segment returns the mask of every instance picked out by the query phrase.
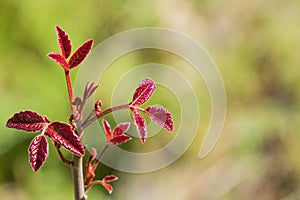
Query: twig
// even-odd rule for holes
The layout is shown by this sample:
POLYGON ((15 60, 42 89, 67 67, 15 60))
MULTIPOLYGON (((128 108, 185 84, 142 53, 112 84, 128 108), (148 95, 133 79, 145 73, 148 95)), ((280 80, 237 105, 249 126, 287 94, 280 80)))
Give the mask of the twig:
POLYGON ((73 161, 66 159, 62 152, 60 150, 60 145, 59 144, 55 142, 54 144, 60 158, 62 162, 69 166, 70 167, 74 166, 74 165, 73 161))

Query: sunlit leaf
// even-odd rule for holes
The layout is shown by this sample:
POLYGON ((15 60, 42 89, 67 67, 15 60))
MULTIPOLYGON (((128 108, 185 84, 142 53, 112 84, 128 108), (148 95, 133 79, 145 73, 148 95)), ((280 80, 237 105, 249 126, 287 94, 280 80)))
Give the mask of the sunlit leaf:
POLYGON ((59 45, 62 52, 62 54, 66 59, 70 56, 72 47, 71 45, 71 41, 70 41, 69 37, 65 31, 58 26, 56 26, 56 29, 58 40, 59 45))
POLYGON ((117 136, 123 134, 127 131, 128 131, 129 127, 130 127, 130 123, 128 122, 124 123, 121 123, 116 126, 113 132, 113 136, 117 136))
POLYGON ((76 50, 76 51, 71 57, 68 63, 70 67, 70 69, 75 67, 79 65, 86 57, 89 53, 91 49, 93 44, 93 40, 89 40, 87 41, 80 47, 76 50))
POLYGON ((112 138, 109 142, 110 143, 114 145, 117 145, 127 142, 127 141, 133 139, 129 136, 124 134, 120 135, 119 135, 112 138))
POLYGON ((117 125, 113 131, 112 133, 111 130, 109 123, 104 119, 103 118, 102 122, 106 136, 107 141, 109 145, 118 145, 122 143, 126 142, 131 139, 131 137, 127 135, 123 134, 129 129, 130 123, 121 123, 117 125))
POLYGON ((118 177, 117 177, 113 175, 109 175, 102 179, 102 181, 100 182, 103 186, 109 193, 110 195, 113 191, 113 187, 109 184, 108 183, 108 182, 112 182, 113 181, 118 180, 118 177))
POLYGON ((43 116, 35 112, 31 111, 24 111, 14 114, 14 116, 8 120, 6 126, 10 128, 16 128, 14 129, 24 130, 30 132, 36 132, 41 130, 46 126, 48 125, 49 121, 47 117, 43 117, 43 116))
POLYGON ((111 182, 119 179, 117 178, 119 177, 117 177, 113 175, 108 175, 110 176, 107 176, 101 180, 105 181, 103 182, 111 182))
POLYGON ((103 118, 102 122, 106 137, 106 138, 108 141, 112 138, 112 134, 110 126, 108 122, 104 119, 103 118))
POLYGON ((135 124, 136 125, 139 136, 142 143, 144 143, 147 137, 146 123, 144 118, 142 116, 136 109, 132 109, 133 117, 135 124))
POLYGON ((33 171, 38 171, 45 161, 48 155, 48 143, 44 135, 37 135, 32 141, 28 149, 29 156, 29 160, 32 167, 33 171))
POLYGON ((155 82, 151 79, 149 78, 147 78, 143 80, 142 81, 138 86, 135 91, 132 102, 129 104, 136 106, 143 104, 147 101, 149 100, 149 99, 152 95, 156 88, 155 82))
POLYGON ((65 70, 69 70, 70 67, 69 66, 67 62, 64 57, 65 56, 59 55, 61 54, 54 52, 52 52, 48 54, 49 59, 50 58, 62 66, 65 70))
POLYGON ((171 114, 164 108, 157 106, 149 106, 145 109, 145 113, 155 122, 167 130, 171 132, 173 129, 173 120, 171 114))
POLYGON ((81 142, 81 141, 77 135, 74 132, 69 124, 58 122, 53 122, 46 128, 45 133, 46 134, 51 137, 51 139, 59 144, 74 154, 78 156, 83 156, 84 152, 84 147, 81 142))
POLYGON ((103 182, 102 184, 103 186, 108 192, 110 195, 113 191, 113 188, 110 184, 103 182))

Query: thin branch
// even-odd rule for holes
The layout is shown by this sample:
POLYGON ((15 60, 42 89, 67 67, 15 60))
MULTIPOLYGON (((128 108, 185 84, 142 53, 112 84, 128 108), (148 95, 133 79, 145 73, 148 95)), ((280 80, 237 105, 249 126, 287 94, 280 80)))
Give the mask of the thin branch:
POLYGON ((72 167, 74 165, 73 161, 66 159, 62 152, 60 150, 60 145, 59 144, 55 142, 55 144, 54 144, 60 158, 62 162, 70 167, 72 167))
POLYGON ((89 184, 85 186, 85 191, 87 192, 93 185, 98 184, 103 184, 103 181, 101 180, 96 180, 89 183, 89 184))
POLYGON ((93 179, 95 176, 95 171, 98 165, 100 160, 109 146, 110 145, 106 143, 105 147, 102 150, 98 156, 97 155, 96 159, 93 164, 91 163, 95 158, 91 158, 88 162, 86 169, 86 176, 84 184, 85 191, 87 192, 91 186, 95 184, 98 181, 93 181, 93 179))
POLYGON ((106 143, 105 147, 103 148, 99 155, 97 155, 96 159, 93 165, 93 171, 95 171, 98 165, 100 160, 104 154, 107 149, 108 149, 109 145, 106 143))
POLYGON ((111 112, 124 109, 128 109, 130 107, 129 104, 122 104, 124 105, 120 105, 109 108, 101 112, 100 115, 96 116, 94 113, 94 111, 92 111, 84 122, 82 123, 81 130, 83 130, 89 126, 91 124, 96 121, 100 118, 107 114, 111 113, 111 112))

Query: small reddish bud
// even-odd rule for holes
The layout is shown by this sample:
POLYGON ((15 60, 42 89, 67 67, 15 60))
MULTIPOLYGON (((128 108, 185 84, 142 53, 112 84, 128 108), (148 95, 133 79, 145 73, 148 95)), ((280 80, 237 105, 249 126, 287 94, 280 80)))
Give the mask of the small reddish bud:
POLYGON ((73 114, 71 114, 69 118, 69 122, 73 129, 74 130, 76 130, 77 127, 75 122, 75 118, 73 114))
POLYGON ((77 107, 80 106, 82 101, 80 97, 76 97, 74 101, 73 103, 72 101, 72 105, 77 106, 77 107))
POLYGON ((97 152, 95 148, 92 148, 92 149, 90 153, 91 158, 92 156, 92 160, 95 159, 96 155, 97 157, 97 152))
POLYGON ((95 113, 97 117, 99 117, 101 112, 102 102, 103 101, 99 100, 95 103, 94 107, 95 113))

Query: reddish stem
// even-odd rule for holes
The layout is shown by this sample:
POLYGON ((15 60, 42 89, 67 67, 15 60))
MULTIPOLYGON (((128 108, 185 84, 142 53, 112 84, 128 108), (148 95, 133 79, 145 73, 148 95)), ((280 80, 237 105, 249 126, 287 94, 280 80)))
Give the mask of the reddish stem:
POLYGON ((94 110, 89 116, 92 116, 90 117, 89 117, 83 122, 81 128, 83 129, 81 129, 82 131, 86 128, 91 124, 97 120, 105 115, 110 113, 114 111, 125 109, 127 109, 131 106, 128 104, 122 104, 124 105, 120 105, 109 108, 103 111, 97 116, 94 114, 94 110))
POLYGON ((67 86, 69 98, 71 109, 73 114, 75 111, 75 109, 72 103, 74 102, 74 97, 72 87, 71 79, 70 75, 70 71, 65 70, 65 74, 67 86))
POLYGON ((55 143, 55 146, 59 156, 62 162, 69 166, 70 167, 72 167, 74 165, 73 161, 66 159, 62 152, 60 150, 60 145, 57 143, 55 143))
POLYGON ((94 180, 96 181, 91 181, 85 188, 86 193, 93 185, 98 184, 103 184, 103 181, 101 180, 94 180))
POLYGON ((95 171, 98 165, 100 160, 109 146, 106 142, 106 144, 105 147, 104 147, 98 156, 97 156, 95 161, 93 165, 93 171, 95 171))
POLYGON ((91 186, 92 186, 98 182, 99 182, 99 180, 95 181, 93 181, 93 179, 95 175, 95 171, 98 166, 100 160, 104 154, 107 149, 108 149, 109 145, 108 146, 107 142, 105 146, 100 153, 96 158, 96 159, 92 165, 90 161, 88 164, 86 170, 86 176, 84 188, 85 188, 85 192, 87 192, 91 186), (92 176, 87 176, 89 174, 92 176), (89 168, 90 167, 92 168, 89 168))
MULTIPOLYGON (((74 188, 75 200, 86 200, 87 198, 86 193, 85 195, 83 176, 82 157, 79 157, 75 155, 73 155, 73 160, 72 172, 73 176, 74 188)), ((69 96, 70 106, 73 114, 74 114, 76 110, 75 106, 73 106, 74 98, 72 84, 70 74, 71 73, 67 70, 65 70, 65 74, 68 92, 69 96)), ((79 128, 79 133, 77 130, 77 134, 80 135, 81 133, 80 129, 79 128)), ((77 121, 74 123, 78 123, 77 121)))
POLYGON ((98 119, 104 116, 105 115, 117 110, 126 109, 130 108, 129 107, 129 104, 122 104, 124 105, 120 105, 112 107, 101 112, 99 116, 98 115, 98 119))

